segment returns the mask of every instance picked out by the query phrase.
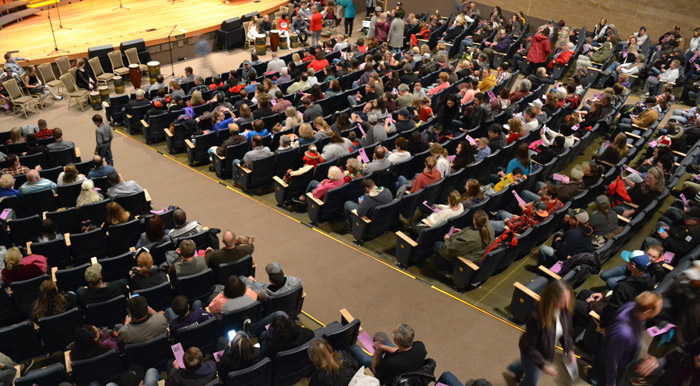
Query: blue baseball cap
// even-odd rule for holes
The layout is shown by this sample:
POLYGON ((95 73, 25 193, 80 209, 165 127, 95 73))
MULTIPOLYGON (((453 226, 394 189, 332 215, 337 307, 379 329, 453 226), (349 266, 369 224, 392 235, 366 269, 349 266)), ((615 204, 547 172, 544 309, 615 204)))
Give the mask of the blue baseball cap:
POLYGON ((629 262, 635 265, 638 269, 642 270, 646 270, 651 264, 649 256, 644 252, 640 250, 628 251, 621 251, 621 256, 624 261, 629 262))

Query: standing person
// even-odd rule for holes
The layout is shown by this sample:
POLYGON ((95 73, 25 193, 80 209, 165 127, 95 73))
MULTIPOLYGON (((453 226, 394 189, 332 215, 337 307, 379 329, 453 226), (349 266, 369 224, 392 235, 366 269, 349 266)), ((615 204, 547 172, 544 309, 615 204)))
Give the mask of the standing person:
POLYGON ((636 297, 635 302, 630 302, 622 306, 614 322, 606 330, 605 339, 594 359, 593 366, 588 372, 589 379, 599 385, 615 386, 617 384, 624 385, 629 384, 628 368, 636 363, 642 347, 642 336, 645 322, 659 314, 663 305, 662 296, 646 290, 636 297))
POLYGON ((547 58, 551 51, 551 43, 548 36, 550 31, 549 28, 545 28, 541 31, 536 33, 532 39, 526 59, 530 62, 529 71, 530 72, 534 69, 546 66, 547 58))
POLYGON ((97 126, 96 132, 96 142, 95 155, 99 155, 106 161, 108 165, 113 166, 113 158, 111 148, 111 144, 113 137, 112 129, 109 125, 103 122, 103 118, 98 114, 95 114, 92 118, 93 123, 97 126))
POLYGON ((567 361, 575 364, 576 358, 574 353, 572 320, 573 300, 570 287, 561 281, 555 281, 547 286, 541 296, 538 306, 533 309, 526 324, 526 331, 521 337, 519 343, 521 359, 508 366, 508 370, 504 374, 507 384, 512 385, 517 383, 521 386, 533 386, 537 384, 540 370, 551 376, 557 376, 557 371, 551 363, 555 355, 555 347, 557 340, 561 342, 567 361))
POLYGON ((366 17, 369 18, 371 17, 375 10, 375 7, 377 7, 377 3, 376 0, 365 0, 366 10, 366 17))
POLYGON ((212 52, 210 43, 204 38, 204 35, 202 35, 195 45, 195 50, 196 56, 202 58, 202 64, 201 69, 208 69, 211 73, 215 75, 217 74, 213 67, 210 59, 209 58, 209 54, 212 52))
POLYGON ((395 52, 393 53, 398 53, 402 51, 404 40, 404 27, 405 25, 403 19, 404 15, 404 11, 400 9, 395 12, 395 16, 392 20, 390 26, 388 36, 388 41, 390 48, 395 52))
POLYGON ((309 28, 311 32, 312 36, 312 46, 315 46, 319 44, 321 40, 321 36, 323 25, 323 16, 318 10, 316 6, 312 6, 311 9, 312 14, 310 20, 310 26, 309 28))
POLYGON ((345 20, 344 22, 345 34, 351 37, 353 29, 354 19, 356 15, 356 11, 355 7, 354 0, 338 0, 338 5, 342 6, 345 10, 344 16, 345 20))

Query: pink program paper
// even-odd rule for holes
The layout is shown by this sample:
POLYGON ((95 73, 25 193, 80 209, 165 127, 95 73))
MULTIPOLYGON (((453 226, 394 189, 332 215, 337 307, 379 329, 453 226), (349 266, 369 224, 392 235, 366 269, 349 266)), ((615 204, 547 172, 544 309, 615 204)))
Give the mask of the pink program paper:
POLYGON ((654 140, 655 141, 651 141, 649 144, 650 149, 651 148, 655 148, 658 144, 658 142, 654 140))
POLYGON ((496 96, 494 95, 493 91, 489 91, 487 94, 491 101, 495 101, 496 100, 496 96))
POLYGON ((448 236, 448 237, 452 235, 453 233, 454 235, 455 230, 454 226, 452 226, 447 234, 448 236))
POLYGON ((456 157, 456 155, 450 155, 447 157, 448 161, 453 162, 456 157))
POLYGON ((560 181, 564 183, 568 183, 569 182, 569 178, 566 176, 561 174, 555 173, 554 173, 552 177, 554 181, 560 181))
POLYGON ((365 134, 366 136, 366 134, 361 124, 359 123, 357 124, 358 128, 364 137, 365 134))
POLYGON ((572 131, 577 131, 579 129, 580 125, 578 124, 574 125, 571 128, 572 131))
POLYGON ((665 263, 669 264, 672 262, 675 255, 673 252, 665 252, 663 256, 664 260, 665 263))
POLYGON ((422 204, 434 212, 440 212, 440 209, 434 208, 429 205, 427 201, 427 200, 422 203, 422 204))
POLYGON ((437 382, 435 386, 448 386, 443 383, 439 382, 437 382))
POLYGON ((373 341, 372 339, 365 330, 358 335, 357 339, 365 348, 372 356, 374 354, 375 350, 373 346, 373 341))
POLYGON ((0 219, 5 220, 7 220, 8 217, 12 211, 12 209, 10 208, 5 208, 0 214, 0 219))
POLYGON ((171 349, 174 355, 174 357, 177 362, 179 366, 179 368, 184 369, 185 367, 183 360, 183 358, 185 353, 181 343, 177 343, 177 344, 171 346, 171 349))
POLYGON ((213 354, 214 360, 217 362, 219 362, 224 353, 224 350, 220 350, 222 351, 214 352, 213 354))
POLYGON ((692 56, 689 61, 690 63, 694 63, 698 56, 697 54, 696 54, 692 56))
POLYGON ((473 146, 476 144, 476 140, 474 139, 469 135, 467 135, 465 139, 473 146))
POLYGON ((159 215, 164 213, 167 212, 168 208, 165 208, 161 210, 151 210, 150 212, 153 214, 159 214, 159 215))
POLYGON ((623 168, 626 170, 631 173, 638 174, 640 173, 636 170, 626 165, 623 165, 623 168))
POLYGON ((664 327, 660 329, 657 326, 653 326, 647 329, 648 334, 652 337, 653 337, 664 334, 665 333, 676 327, 674 324, 669 323, 664 326, 664 327))
POLYGON ((364 163, 369 163, 370 161, 364 149, 365 148, 361 148, 358 150, 362 159, 364 163))
POLYGON ((387 118, 386 118, 389 124, 393 124, 393 117, 390 115, 388 115, 387 118))
POLYGON ((561 270, 563 265, 563 261, 559 261, 551 267, 550 270, 551 271, 558 274, 561 270))
POLYGON ((681 200, 682 198, 683 204, 686 208, 687 207, 689 202, 688 201, 684 194, 682 192, 680 195, 681 200))
POLYGON ((695 180, 700 180, 700 173, 695 176, 695 180))
POLYGON ((516 191, 512 191, 513 194, 519 204, 521 204, 525 205, 526 203, 519 195, 516 191))

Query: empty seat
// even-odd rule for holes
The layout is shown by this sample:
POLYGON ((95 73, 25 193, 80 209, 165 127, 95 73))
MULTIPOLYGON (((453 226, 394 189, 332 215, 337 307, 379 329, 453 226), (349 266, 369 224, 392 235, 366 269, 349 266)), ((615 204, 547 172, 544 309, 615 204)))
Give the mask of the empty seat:
POLYGON ((272 379, 272 363, 269 358, 264 358, 263 360, 247 368, 231 372, 226 375, 225 386, 270 386, 272 379))
POLYGON ((131 364, 136 364, 142 366, 146 369, 151 368, 155 368, 161 371, 166 370, 166 366, 168 362, 172 362, 173 356, 170 343, 166 334, 164 334, 146 342, 135 344, 129 344, 124 347, 124 350, 127 361, 131 364))
POLYGON ((108 227, 109 241, 109 254, 113 256, 124 253, 134 246, 135 246, 144 230, 144 223, 139 219, 133 219, 133 220, 117 225, 112 225, 108 227))
POLYGON ((272 368, 273 386, 292 386, 300 380, 308 375, 313 367, 307 353, 308 343, 296 348, 279 352, 273 362, 272 368))
POLYGON ((217 278, 217 284, 225 284, 228 277, 232 275, 239 276, 254 276, 253 260, 252 256, 248 255, 238 260, 233 262, 221 264, 216 268, 217 278))
POLYGON ((182 345, 185 350, 189 349, 191 347, 198 347, 205 355, 215 352, 217 340, 220 334, 219 323, 217 319, 213 317, 203 322, 192 324, 188 326, 178 329, 176 338, 182 345))
POLYGON ((360 319, 354 319, 353 321, 343 326, 343 327, 336 331, 328 334, 324 334, 325 339, 328 341, 335 350, 343 350, 355 344, 359 332, 360 326, 360 319))
POLYGON ((14 384, 16 386, 32 386, 36 385, 45 386, 57 386, 64 382, 67 382, 69 378, 65 370, 65 366, 61 363, 55 363, 44 367, 32 370, 23 376, 15 379, 14 384))
POLYGON ((24 211, 26 215, 40 214, 46 211, 55 211, 57 208, 57 202, 53 192, 51 189, 47 189, 36 192, 21 194, 21 201, 24 208, 24 211))
POLYGON ((150 307, 157 311, 162 311, 171 306, 171 303, 174 296, 170 283, 167 281, 156 286, 147 289, 137 290, 132 293, 145 297, 150 307))
POLYGON ((132 216, 134 216, 142 214, 147 213, 151 210, 151 206, 146 197, 145 190, 137 193, 132 194, 118 197, 114 200, 122 206, 126 210, 130 212, 132 216))
POLYGON ((17 362, 32 358, 40 355, 44 352, 39 337, 30 320, 26 321, 2 328, 0 328, 0 352, 10 357, 17 362))
POLYGON ((39 291, 39 287, 43 281, 49 279, 48 275, 43 275, 34 278, 22 281, 16 281, 11 284, 10 288, 12 291, 12 298, 19 311, 25 315, 29 315, 39 291))
POLYGON ((27 254, 33 253, 47 257, 47 263, 49 267, 65 268, 73 264, 69 248, 65 245, 65 239, 56 239, 45 242, 34 242, 29 244, 27 254))
POLYGON ((86 322, 98 327, 103 327, 105 326, 111 328, 118 323, 123 323, 126 315, 126 298, 122 295, 104 302, 87 304, 84 311, 86 322))
POLYGON ((81 219, 79 211, 74 207, 64 210, 60 210, 53 212, 46 212, 46 218, 52 220, 56 228, 56 232, 61 234, 70 233, 80 233, 81 229, 81 219))
POLYGON ((14 244, 19 246, 23 245, 28 241, 37 239, 40 235, 42 222, 39 215, 32 215, 32 216, 9 221, 10 235, 10 239, 14 244))
POLYGON ((177 278, 176 288, 178 293, 187 297, 190 302, 197 300, 201 300, 203 301, 209 297, 213 290, 214 278, 213 271, 209 268, 197 274, 177 278))
POLYGON ((135 260, 132 252, 127 252, 114 257, 99 259, 99 262, 102 266, 102 272, 103 280, 106 282, 122 279, 128 279, 131 268, 135 266, 135 260))
POLYGON ((71 251, 75 264, 82 264, 89 261, 91 257, 95 257, 100 258, 106 256, 107 252, 107 239, 103 230, 98 228, 84 233, 72 234, 67 241, 67 244, 70 244, 71 251))
POLYGON ((75 291, 80 287, 88 285, 84 277, 86 269, 90 266, 90 263, 86 263, 76 267, 59 270, 55 272, 57 286, 60 292, 75 291))
POLYGON ((103 384, 111 382, 116 382, 120 379, 120 375, 123 371, 123 366, 120 358, 116 351, 111 350, 96 357, 84 360, 73 361, 71 365, 73 370, 72 375, 73 380, 77 386, 85 386, 94 381, 103 384))
POLYGON ((74 308, 57 315, 47 317, 39 318, 38 322, 39 330, 47 352, 64 351, 70 343, 74 341, 77 327, 83 325, 84 321, 81 313, 78 307, 74 308))

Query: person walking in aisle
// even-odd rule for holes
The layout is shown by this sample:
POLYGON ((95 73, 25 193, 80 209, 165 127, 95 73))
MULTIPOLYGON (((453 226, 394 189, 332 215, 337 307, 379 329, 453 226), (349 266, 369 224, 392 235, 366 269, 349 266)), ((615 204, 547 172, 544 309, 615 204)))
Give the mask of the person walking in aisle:
POLYGON ((342 6, 345 10, 344 17, 345 18, 344 22, 345 34, 351 38, 353 29, 354 19, 356 15, 354 0, 338 0, 338 5, 342 6))
POLYGON ((94 154, 102 157, 108 165, 113 166, 113 158, 111 148, 111 144, 113 137, 112 129, 109 124, 104 123, 103 118, 99 114, 95 114, 92 118, 93 123, 97 126, 96 132, 96 146, 94 154))

